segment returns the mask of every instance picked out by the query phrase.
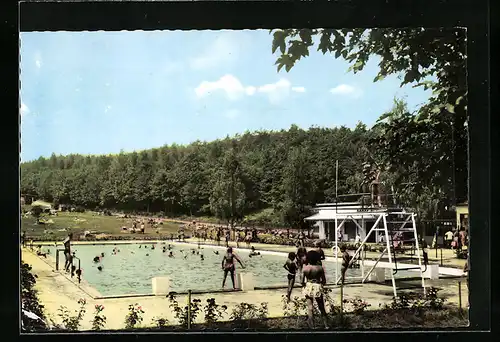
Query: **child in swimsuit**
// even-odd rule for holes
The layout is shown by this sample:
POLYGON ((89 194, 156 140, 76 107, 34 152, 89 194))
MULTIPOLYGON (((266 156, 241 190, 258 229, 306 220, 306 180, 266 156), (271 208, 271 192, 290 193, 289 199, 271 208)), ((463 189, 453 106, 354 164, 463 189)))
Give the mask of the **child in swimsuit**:
POLYGON ((284 263, 284 267, 288 272, 288 273, 287 277, 288 281, 287 300, 290 301, 291 295, 295 281, 297 269, 298 269, 296 261, 296 255, 293 251, 288 254, 288 260, 287 258, 285 265, 284 263))
POLYGON ((345 275, 350 263, 351 257, 347 251, 346 247, 344 246, 341 247, 342 255, 342 261, 341 276, 342 284, 344 284, 345 279, 345 275))

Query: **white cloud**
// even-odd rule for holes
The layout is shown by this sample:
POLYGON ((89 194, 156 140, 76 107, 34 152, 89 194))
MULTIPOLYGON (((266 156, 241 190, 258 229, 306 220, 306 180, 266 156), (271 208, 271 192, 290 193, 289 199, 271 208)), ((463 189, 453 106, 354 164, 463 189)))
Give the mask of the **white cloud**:
POLYGON ((112 106, 111 105, 107 105, 105 108, 104 113, 108 113, 112 108, 112 106))
POLYGON ((300 93, 303 93, 307 90, 303 87, 292 87, 292 91, 300 93))
POLYGON ((38 51, 35 55, 35 64, 37 68, 41 68, 42 64, 42 60, 41 55, 38 51))
POLYGON ((361 96, 362 92, 361 90, 352 86, 345 84, 341 84, 331 89, 330 90, 331 93, 335 95, 348 95, 353 97, 357 97, 361 96))
POLYGON ((289 95, 291 84, 288 80, 283 78, 276 82, 277 83, 268 84, 258 87, 258 91, 267 95, 271 103, 275 104, 281 101, 285 97, 289 95))
POLYGON ((236 58, 237 50, 237 45, 230 39, 228 34, 225 34, 218 37, 212 45, 211 45, 202 52, 199 57, 193 58, 190 60, 190 64, 191 68, 196 69, 205 69, 214 67, 219 66, 228 62, 236 58))
POLYGON ((25 103, 21 103, 20 108, 20 113, 21 117, 23 117, 28 114, 30 113, 30 109, 29 108, 25 103))
POLYGON ((236 100, 240 98, 244 95, 251 96, 257 93, 261 93, 267 95, 271 103, 277 103, 287 96, 288 96, 291 90, 295 92, 305 92, 305 87, 292 87, 290 81, 283 78, 276 82, 259 86, 244 86, 235 76, 228 74, 213 82, 203 81, 195 90, 197 97, 201 98, 209 95, 217 91, 223 91, 230 100, 236 100))
POLYGON ((249 87, 246 87, 246 94, 251 96, 251 95, 255 94, 256 90, 257 90, 256 87, 251 86, 247 86, 249 87))
POLYGON ((203 81, 195 90, 196 95, 201 98, 211 94, 216 91, 224 91, 227 97, 231 100, 236 100, 242 96, 245 93, 249 95, 255 93, 255 87, 244 87, 238 79, 232 75, 228 74, 223 76, 218 80, 213 82, 203 81))

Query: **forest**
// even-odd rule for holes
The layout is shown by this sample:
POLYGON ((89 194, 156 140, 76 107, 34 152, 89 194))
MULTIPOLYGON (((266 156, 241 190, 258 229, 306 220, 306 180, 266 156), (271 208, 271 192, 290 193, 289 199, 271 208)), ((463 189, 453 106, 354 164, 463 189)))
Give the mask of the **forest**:
MULTIPOLYGON (((338 159, 338 194, 360 193, 375 178, 374 173, 381 171, 382 192, 395 191, 400 204, 417 211, 421 219, 438 218, 456 202, 453 166, 446 157, 451 155, 450 146, 439 146, 438 154, 433 139, 420 140, 418 155, 403 155, 406 143, 402 138, 398 145, 393 145, 394 134, 407 134, 409 139, 418 139, 424 128, 400 123, 406 117, 411 116, 404 101, 396 99, 392 111, 384 115, 378 123, 371 128, 360 122, 352 129, 345 127, 324 128, 314 127, 305 130, 293 125, 288 130, 250 132, 210 142, 196 142, 184 146, 174 144, 142 151, 109 155, 82 155, 74 154, 63 156, 52 154, 50 158, 42 158, 21 164, 21 193, 29 194, 53 203, 78 205, 90 209, 103 209, 163 213, 169 216, 214 216, 233 225, 244 220, 247 215, 265 211, 267 223, 285 227, 301 227, 316 203, 334 202, 336 190, 336 163, 338 159)), ((429 125, 424 133, 429 136, 442 128, 429 125)))

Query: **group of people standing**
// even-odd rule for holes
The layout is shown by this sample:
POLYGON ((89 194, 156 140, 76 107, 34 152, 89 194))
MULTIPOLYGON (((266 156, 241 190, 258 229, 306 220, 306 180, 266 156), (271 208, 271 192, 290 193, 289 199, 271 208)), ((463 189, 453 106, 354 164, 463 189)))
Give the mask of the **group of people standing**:
POLYGON ((448 248, 452 249, 459 250, 459 251, 463 249, 463 247, 468 245, 468 232, 466 228, 460 227, 458 229, 448 230, 444 235, 445 247, 448 248))
MULTIPOLYGON (((313 249, 307 251, 305 247, 299 245, 296 252, 290 252, 286 261, 284 267, 287 272, 288 287, 286 297, 289 302, 295 283, 297 274, 299 274, 300 283, 302 287, 302 293, 307 300, 308 310, 308 324, 312 329, 313 325, 313 305, 315 300, 322 316, 326 330, 328 326, 324 300, 324 287, 326 284, 326 271, 324 263, 325 255, 321 247, 321 242, 317 241, 313 249)), ((348 252, 345 246, 341 246, 342 257, 341 282, 344 284, 346 272, 351 265, 352 258, 348 252)))
POLYGON ((234 234, 234 239, 231 238, 231 234, 229 229, 225 229, 222 227, 212 226, 214 227, 204 226, 200 226, 200 229, 197 230, 194 235, 199 239, 201 239, 205 242, 208 238, 208 240, 216 241, 219 246, 223 240, 227 249, 229 246, 229 242, 233 240, 236 242, 236 247, 239 248, 240 246, 240 242, 244 242, 249 249, 252 241, 256 241, 257 237, 257 232, 256 228, 252 229, 236 230, 234 234))

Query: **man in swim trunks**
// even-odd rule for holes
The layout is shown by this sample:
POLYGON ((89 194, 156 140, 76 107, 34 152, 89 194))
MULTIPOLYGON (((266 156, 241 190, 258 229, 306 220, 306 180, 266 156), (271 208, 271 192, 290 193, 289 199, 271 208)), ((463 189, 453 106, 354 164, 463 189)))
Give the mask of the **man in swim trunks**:
POLYGON ((223 258, 222 263, 222 268, 224 271, 224 276, 222 286, 224 289, 226 280, 228 273, 230 273, 231 279, 233 285, 233 289, 236 289, 235 284, 235 260, 240 264, 242 268, 245 268, 239 257, 235 254, 234 255, 233 251, 231 247, 229 247, 226 254, 223 258))
POLYGON ((65 240, 63 242, 64 246, 65 264, 65 268, 66 272, 69 272, 72 262, 71 245, 72 233, 69 233, 65 240))
POLYGON ((287 258, 285 265, 284 263, 284 268, 288 271, 287 280, 288 278, 288 282, 287 299, 289 303, 291 296, 291 294, 295 281, 297 269, 296 259, 296 255, 293 251, 288 254, 288 260, 287 258))
POLYGON ((306 299, 308 308, 308 324, 311 329, 314 328, 313 311, 313 302, 315 299, 324 322, 325 329, 329 329, 327 316, 324 301, 324 286, 326 283, 326 279, 324 267, 321 264, 321 255, 316 251, 313 250, 306 253, 306 263, 303 268, 303 273, 301 281, 303 288, 302 292, 306 299))

